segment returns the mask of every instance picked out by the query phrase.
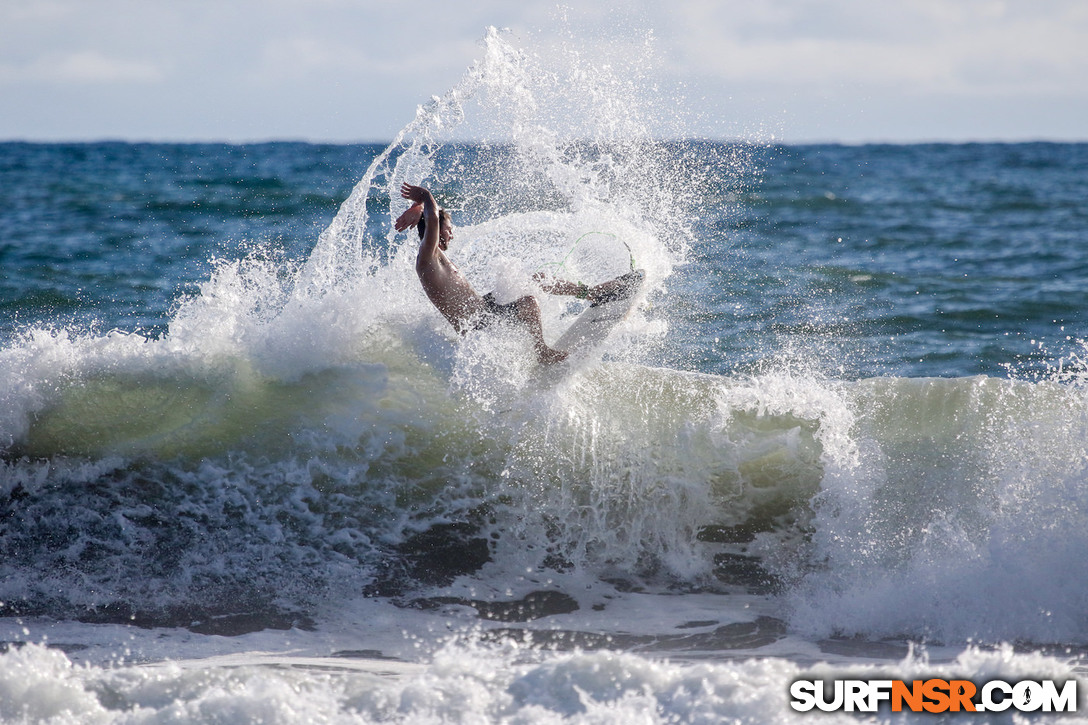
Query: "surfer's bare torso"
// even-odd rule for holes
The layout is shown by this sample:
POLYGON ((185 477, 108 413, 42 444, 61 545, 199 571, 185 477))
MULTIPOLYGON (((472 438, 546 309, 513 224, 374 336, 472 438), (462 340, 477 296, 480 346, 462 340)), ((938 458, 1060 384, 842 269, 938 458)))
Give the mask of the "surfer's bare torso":
POLYGON ((483 300, 441 249, 436 248, 428 255, 422 247, 416 259, 416 271, 426 294, 432 303, 459 332, 463 332, 470 327, 469 322, 482 314, 484 307, 483 300))
POLYGON ((457 331, 464 332, 469 326, 468 322, 483 313, 484 301, 445 254, 452 237, 452 227, 448 214, 442 213, 430 192, 422 187, 404 184, 401 190, 403 197, 412 201, 413 205, 396 221, 395 228, 400 231, 416 225, 423 219, 424 229, 416 261, 416 271, 425 292, 432 303, 457 331))

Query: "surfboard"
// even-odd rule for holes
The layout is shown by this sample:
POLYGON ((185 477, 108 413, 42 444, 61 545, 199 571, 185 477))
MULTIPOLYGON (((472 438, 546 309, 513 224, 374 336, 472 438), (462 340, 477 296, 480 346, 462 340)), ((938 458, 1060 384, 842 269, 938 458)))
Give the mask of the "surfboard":
POLYGON ((644 274, 642 270, 636 270, 618 278, 622 283, 606 298, 595 301, 579 315, 565 332, 550 347, 567 352, 573 357, 602 343, 616 326, 629 316, 635 305, 637 294, 643 284, 644 274))

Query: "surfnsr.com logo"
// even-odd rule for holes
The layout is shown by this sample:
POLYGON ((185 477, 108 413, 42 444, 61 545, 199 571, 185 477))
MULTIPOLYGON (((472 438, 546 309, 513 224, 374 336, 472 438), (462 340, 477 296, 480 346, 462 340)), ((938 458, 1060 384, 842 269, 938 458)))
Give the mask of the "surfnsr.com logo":
POLYGON ((791 706, 795 711, 806 712, 816 709, 821 711, 876 712, 882 703, 889 703, 892 712, 904 711, 938 713, 951 712, 1002 712, 1011 709, 1021 712, 1077 712, 1077 681, 1025 680, 1013 683, 994 679, 979 686, 968 680, 931 679, 911 681, 874 679, 868 680, 797 680, 790 686, 791 706))

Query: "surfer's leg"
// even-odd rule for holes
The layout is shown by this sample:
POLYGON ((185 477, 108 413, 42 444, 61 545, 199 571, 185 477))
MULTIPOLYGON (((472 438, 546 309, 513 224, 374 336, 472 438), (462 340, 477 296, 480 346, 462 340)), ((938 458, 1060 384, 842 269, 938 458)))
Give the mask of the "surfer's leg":
POLYGON ((568 353, 563 351, 555 350, 547 346, 544 340, 539 305, 534 297, 526 295, 516 300, 514 304, 518 320, 529 332, 532 337, 535 350, 541 363, 548 364, 559 362, 567 358, 568 353))

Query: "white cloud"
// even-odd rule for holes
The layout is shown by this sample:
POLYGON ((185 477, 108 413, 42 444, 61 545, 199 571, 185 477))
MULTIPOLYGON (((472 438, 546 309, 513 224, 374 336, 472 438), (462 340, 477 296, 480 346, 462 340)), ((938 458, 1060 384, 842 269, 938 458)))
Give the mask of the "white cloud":
MULTIPOLYGON (((986 99, 990 122, 996 114, 1018 119, 1020 135, 1033 137, 1080 124, 1073 114, 1088 103, 1088 55, 1081 47, 1088 34, 1088 0, 897 0, 894 4, 864 0, 620 0, 578 8, 558 6, 557 0, 480 0, 468 7, 443 0, 418 0, 409 7, 370 0, 190 0, 181 3, 138 0, 0 0, 0 81, 12 100, 0 121, 0 135, 35 135, 45 119, 64 119, 84 88, 108 88, 111 96, 100 104, 104 134, 157 136, 156 123, 215 138, 277 134, 317 138, 390 138, 413 114, 416 105, 451 88, 481 52, 479 42, 487 26, 512 27, 516 41, 530 52, 568 41, 590 57, 661 74, 662 89, 676 83, 688 87, 691 113, 749 126, 783 117, 825 120, 814 133, 830 138, 846 131, 837 122, 850 113, 866 124, 850 133, 880 136, 879 119, 896 119, 894 134, 907 134, 901 99, 928 99, 931 105, 916 112, 928 122, 956 113, 956 130, 971 126, 962 99, 986 99), (646 37, 652 33, 662 66, 642 62, 646 37), (1025 99, 1051 99, 1033 115, 1017 114, 1025 99), (1046 125, 1064 113, 1062 125, 1046 125)), ((72 136, 88 132, 72 120, 72 136)))
POLYGON ((680 3, 676 14, 680 31, 677 38, 678 68, 716 77, 728 82, 837 87, 854 84, 874 85, 916 92, 1021 92, 1033 89, 1074 91, 1088 72, 1088 55, 1082 48, 1088 33, 1088 4, 1075 0, 1013 3, 996 0, 905 0, 895 3, 872 3, 843 0, 816 3, 777 1, 753 4, 706 2, 680 3))
POLYGON ((322 78, 368 76, 375 78, 401 78, 433 74, 439 68, 449 66, 450 57, 463 61, 458 70, 463 70, 472 60, 476 45, 456 37, 429 45, 425 51, 402 56, 385 53, 370 46, 349 42, 341 38, 308 34, 270 38, 258 52, 258 58, 248 74, 252 80, 267 84, 274 84, 284 80, 321 82, 322 78))
POLYGON ((0 71, 0 78, 17 79, 39 83, 70 83, 75 84, 132 83, 141 84, 161 81, 164 77, 162 70, 153 62, 113 57, 94 50, 88 50, 41 57, 22 67, 7 67, 0 71))

